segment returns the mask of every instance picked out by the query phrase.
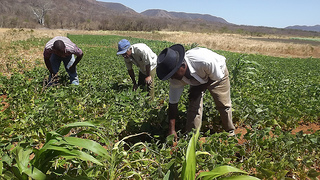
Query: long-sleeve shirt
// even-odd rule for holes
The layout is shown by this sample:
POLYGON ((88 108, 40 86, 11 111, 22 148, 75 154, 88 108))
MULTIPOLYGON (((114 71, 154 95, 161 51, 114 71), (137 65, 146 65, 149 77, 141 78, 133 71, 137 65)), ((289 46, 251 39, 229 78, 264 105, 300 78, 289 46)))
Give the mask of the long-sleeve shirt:
POLYGON ((64 43, 66 47, 65 55, 68 56, 72 54, 76 55, 77 56, 81 56, 83 53, 81 49, 77 47, 77 45, 72 42, 69 38, 61 36, 57 36, 47 42, 46 46, 45 46, 43 54, 45 59, 49 59, 52 53, 53 53, 52 50, 53 45, 56 40, 62 40, 64 43))
POLYGON ((225 57, 214 52, 208 49, 204 48, 197 47, 190 50, 185 53, 185 60, 190 71, 191 77, 193 78, 189 79, 184 76, 181 80, 173 79, 169 79, 170 83, 169 98, 169 103, 174 104, 178 102, 183 91, 185 85, 197 86, 203 84, 207 83, 209 79, 214 81, 221 80, 225 76, 226 62, 225 63, 226 58, 225 57))
POLYGON ((150 71, 152 71, 155 67, 156 69, 157 61, 157 56, 146 44, 140 43, 135 44, 131 45, 132 53, 132 58, 124 58, 125 63, 128 71, 132 69, 132 64, 134 64, 139 68, 140 72, 146 75, 147 75, 146 70, 146 65, 150 65, 150 71))

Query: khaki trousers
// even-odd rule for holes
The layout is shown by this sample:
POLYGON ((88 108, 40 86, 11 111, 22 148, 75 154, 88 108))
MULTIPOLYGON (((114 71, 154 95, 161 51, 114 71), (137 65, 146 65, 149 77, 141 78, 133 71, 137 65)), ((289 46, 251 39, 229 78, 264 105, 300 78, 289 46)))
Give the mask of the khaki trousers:
MULTIPOLYGON (((232 120, 231 98, 230 95, 230 88, 229 73, 227 69, 225 71, 225 77, 219 81, 215 81, 210 85, 207 88, 209 91, 215 102, 216 108, 219 111, 222 122, 222 126, 225 131, 235 130, 232 120)), ((201 127, 202 122, 203 106, 203 97, 205 93, 205 91, 195 99, 189 100, 189 105, 187 113, 187 117, 186 128, 187 132, 190 132, 193 128, 198 129, 196 128, 201 127)), ((196 86, 191 86, 190 89, 192 88, 196 88, 196 86)))

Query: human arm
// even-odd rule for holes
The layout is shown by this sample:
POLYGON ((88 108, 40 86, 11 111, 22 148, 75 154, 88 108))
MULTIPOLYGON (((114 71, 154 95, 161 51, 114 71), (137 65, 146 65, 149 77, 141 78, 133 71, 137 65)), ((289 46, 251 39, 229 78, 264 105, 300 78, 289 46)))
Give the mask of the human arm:
POLYGON ((147 77, 145 79, 146 84, 150 85, 152 83, 152 79, 150 73, 151 70, 149 69, 151 68, 150 64, 147 64, 146 67, 146 73, 147 77))
POLYGON ((53 71, 49 58, 44 58, 45 64, 50 73, 50 74, 54 74, 53 71))
POLYGON ((140 68, 145 69, 146 76, 145 81, 146 84, 150 85, 152 82, 152 77, 150 76, 151 68, 155 66, 156 64, 157 55, 147 46, 144 44, 139 44, 138 48, 135 49, 135 52, 136 56, 140 57, 140 58, 143 63, 143 66, 145 66, 140 68))
POLYGON ((169 128, 168 135, 169 135, 173 134, 175 139, 177 139, 177 134, 175 130, 175 122, 177 117, 178 111, 178 103, 181 96, 183 92, 184 88, 184 83, 178 80, 172 79, 170 79, 169 100, 168 116, 169 122, 169 128))
POLYGON ((192 88, 190 88, 189 95, 189 99, 195 99, 200 96, 202 91, 203 93, 213 82, 221 80, 225 75, 224 70, 226 66, 225 61, 225 57, 224 57, 209 50, 205 49, 200 49, 197 51, 193 52, 194 54, 191 59, 202 59, 193 63, 196 73, 194 76, 201 84, 197 86, 192 86, 192 88))
POLYGON ((49 70, 50 74, 54 74, 50 61, 50 58, 52 54, 52 50, 51 49, 46 47, 44 50, 43 54, 44 58, 44 61, 47 68, 49 70))
POLYGON ((128 73, 132 81, 133 85, 133 91, 135 91, 136 90, 138 86, 135 79, 135 75, 133 69, 129 69, 131 70, 128 70, 128 73))
POLYGON ((82 50, 81 53, 78 54, 76 58, 74 63, 73 63, 71 67, 69 67, 69 69, 71 72, 75 72, 76 66, 80 61, 82 59, 83 55, 82 50))
POLYGON ((74 64, 73 62, 72 66, 69 67, 69 69, 71 72, 75 72, 76 70, 76 65, 79 63, 83 56, 83 54, 80 55, 76 57, 78 58, 76 58, 74 64))
POLYGON ((175 130, 175 123, 178 112, 178 103, 173 104, 169 103, 168 115, 169 121, 169 128, 168 135, 174 135, 174 139, 176 140, 177 138, 177 134, 175 130))
POLYGON ((201 92, 204 92, 210 84, 212 84, 214 81, 210 79, 208 79, 208 82, 204 84, 202 84, 198 86, 191 86, 193 87, 189 89, 189 99, 192 100, 190 99, 195 99, 201 95, 201 92))

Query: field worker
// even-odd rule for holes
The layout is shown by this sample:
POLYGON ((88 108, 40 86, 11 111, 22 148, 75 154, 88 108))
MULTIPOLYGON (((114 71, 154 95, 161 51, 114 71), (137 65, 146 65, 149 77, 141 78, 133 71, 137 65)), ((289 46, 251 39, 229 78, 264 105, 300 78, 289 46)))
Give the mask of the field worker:
POLYGON ((44 59, 46 66, 50 73, 49 78, 49 85, 51 85, 54 80, 55 76, 56 78, 60 67, 61 61, 63 61, 66 70, 69 75, 70 79, 70 83, 75 85, 79 85, 79 81, 76 69, 76 65, 79 63, 83 56, 83 54, 82 50, 75 45, 69 38, 60 36, 58 36, 48 41, 45 47, 43 55, 44 55, 44 59), (76 55, 76 58, 73 56, 76 55))
POLYGON ((157 57, 157 56, 146 44, 140 43, 135 44, 131 45, 129 41, 125 39, 123 39, 119 41, 117 55, 122 55, 124 58, 125 64, 129 75, 132 80, 133 86, 133 91, 135 91, 138 87, 139 86, 145 87, 147 84, 147 89, 151 98, 151 101, 154 97, 154 77, 156 73, 157 57), (135 64, 139 69, 139 73, 138 84, 136 83, 135 76, 132 65, 135 64))
POLYGON ((215 101, 216 107, 220 114, 222 121, 222 127, 230 134, 227 136, 235 136, 234 132, 235 128, 232 121, 232 113, 231 106, 229 74, 226 66, 225 57, 205 48, 196 47, 186 52, 184 48, 181 44, 176 44, 163 50, 159 55, 157 61, 157 68, 156 72, 159 79, 164 80, 169 79, 170 84, 169 95, 169 107, 168 111, 169 125, 169 135, 173 134, 177 139, 177 134, 175 128, 175 122, 178 112, 178 102, 183 91, 185 85, 190 84, 189 95, 189 106, 187 112, 186 131, 189 132, 194 128, 196 129, 201 127, 203 106, 203 97, 207 89, 215 101))

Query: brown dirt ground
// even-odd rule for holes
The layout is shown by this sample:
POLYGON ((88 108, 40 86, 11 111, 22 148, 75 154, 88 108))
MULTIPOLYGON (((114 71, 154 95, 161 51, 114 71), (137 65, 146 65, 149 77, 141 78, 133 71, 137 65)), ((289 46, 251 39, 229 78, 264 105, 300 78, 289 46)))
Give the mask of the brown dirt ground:
POLYGON ((0 112, 3 112, 8 106, 9 108, 9 104, 6 102, 7 96, 6 95, 0 95, 0 112))
MULTIPOLYGON (((320 123, 311 123, 301 122, 300 125, 291 131, 292 134, 295 134, 301 131, 305 134, 310 134, 315 131, 320 130, 320 123)), ((235 131, 235 132, 237 135, 240 134, 240 138, 238 140, 239 144, 241 144, 245 143, 245 140, 243 138, 244 136, 247 132, 246 127, 238 127, 235 131)))

